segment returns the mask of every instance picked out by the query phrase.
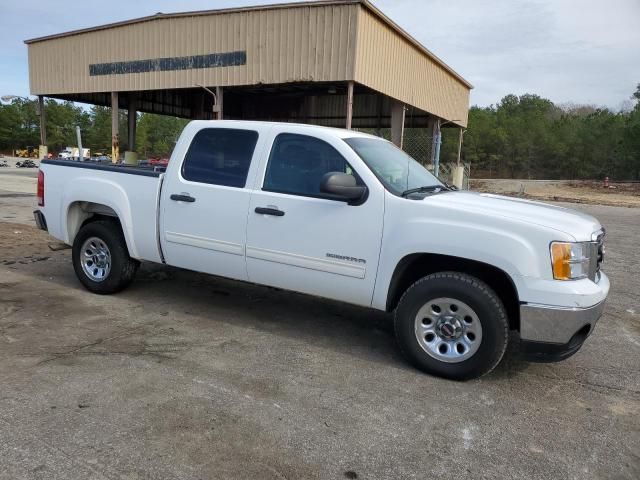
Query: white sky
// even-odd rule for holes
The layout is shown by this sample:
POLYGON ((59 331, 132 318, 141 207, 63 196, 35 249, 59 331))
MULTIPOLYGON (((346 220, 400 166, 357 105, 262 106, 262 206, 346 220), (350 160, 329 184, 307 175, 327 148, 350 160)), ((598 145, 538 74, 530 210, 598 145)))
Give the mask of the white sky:
MULTIPOLYGON (((535 93, 559 103, 571 102, 604 105, 617 109, 628 99, 640 81, 640 0, 374 0, 376 6, 473 84, 471 104, 487 105, 495 103, 507 94, 535 93)), ((22 40, 40 36, 163 12, 197 10, 272 3, 264 0, 23 0, 1 0, 0 13, 0 94, 28 95, 27 50, 22 40)))

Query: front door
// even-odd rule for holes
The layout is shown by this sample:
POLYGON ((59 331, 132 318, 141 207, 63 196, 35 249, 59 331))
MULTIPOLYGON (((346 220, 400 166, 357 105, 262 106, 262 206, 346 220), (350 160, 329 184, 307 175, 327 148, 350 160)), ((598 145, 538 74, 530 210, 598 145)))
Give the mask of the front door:
POLYGON ((250 281, 363 305, 370 305, 376 274, 381 241, 384 206, 383 191, 371 188, 365 201, 359 205, 350 205, 343 201, 332 200, 320 192, 320 182, 325 173, 338 171, 352 174, 361 182, 360 177, 338 149, 349 149, 346 145, 336 145, 339 139, 322 139, 307 135, 294 133, 274 133, 273 143, 261 185, 257 186, 250 200, 247 233, 247 266, 250 281))
POLYGON ((245 256, 246 222, 251 192, 246 186, 250 171, 256 171, 251 166, 260 134, 253 129, 216 128, 202 128, 195 135, 181 165, 170 165, 174 170, 168 173, 162 189, 161 242, 165 260, 169 265, 241 280, 247 280, 245 256))

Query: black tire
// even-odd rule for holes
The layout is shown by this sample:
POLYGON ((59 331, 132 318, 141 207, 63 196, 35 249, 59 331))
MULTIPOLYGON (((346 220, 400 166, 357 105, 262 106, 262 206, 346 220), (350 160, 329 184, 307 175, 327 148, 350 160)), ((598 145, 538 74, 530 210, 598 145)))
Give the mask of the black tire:
POLYGON ((408 360, 419 369, 430 374, 454 380, 465 380, 479 377, 493 370, 502 358, 508 345, 509 325, 505 309, 500 299, 488 285, 477 278, 467 274, 455 272, 442 272, 429 275, 419 280, 406 290, 399 302, 395 312, 394 324, 396 337, 400 349, 408 360), (442 297, 446 297, 461 300, 473 310, 481 324, 482 338, 479 346, 473 355, 456 363, 449 363, 439 360, 427 352, 420 344, 416 332, 416 317, 423 306, 430 300, 442 297))
POLYGON ((125 240, 119 223, 111 220, 98 220, 84 225, 74 239, 72 251, 73 264, 76 275, 85 288, 94 293, 101 294, 111 294, 121 291, 131 283, 139 266, 139 262, 129 256, 125 240), (91 237, 95 237, 103 241, 108 247, 111 259, 110 270, 107 276, 101 281, 94 281, 83 269, 81 261, 83 243, 91 237))

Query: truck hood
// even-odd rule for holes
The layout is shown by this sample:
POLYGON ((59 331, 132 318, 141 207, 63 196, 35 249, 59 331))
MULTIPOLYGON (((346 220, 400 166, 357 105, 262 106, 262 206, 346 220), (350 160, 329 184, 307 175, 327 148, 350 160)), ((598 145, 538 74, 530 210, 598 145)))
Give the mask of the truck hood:
POLYGON ((425 197, 424 201, 444 207, 476 213, 481 216, 498 216, 515 220, 521 222, 538 225, 559 231, 573 237, 577 241, 590 241, 592 233, 600 229, 601 225, 596 218, 578 211, 566 208, 535 201, 484 193, 455 191, 425 197))

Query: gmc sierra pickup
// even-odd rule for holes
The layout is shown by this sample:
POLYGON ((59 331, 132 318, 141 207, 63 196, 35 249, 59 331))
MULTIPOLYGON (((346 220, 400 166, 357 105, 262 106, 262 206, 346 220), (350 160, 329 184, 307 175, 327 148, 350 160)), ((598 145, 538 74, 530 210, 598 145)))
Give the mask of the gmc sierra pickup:
POLYGON ((551 361, 568 357, 579 349, 601 316, 610 281, 601 270, 604 230, 595 218, 568 209, 525 200, 455 190, 442 183, 426 169, 386 140, 357 132, 313 126, 242 121, 192 121, 178 140, 165 173, 142 168, 58 160, 42 160, 38 182, 38 209, 34 213, 38 226, 72 247, 73 266, 80 282, 90 291, 101 294, 115 293, 132 282, 140 261, 148 261, 314 295, 394 313, 395 334, 400 348, 410 362, 423 371, 453 379, 476 378, 492 370, 500 361, 510 340, 515 338, 524 354, 532 360, 551 361))

